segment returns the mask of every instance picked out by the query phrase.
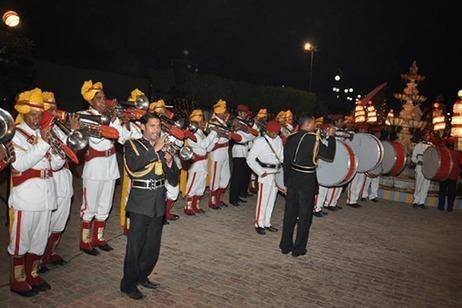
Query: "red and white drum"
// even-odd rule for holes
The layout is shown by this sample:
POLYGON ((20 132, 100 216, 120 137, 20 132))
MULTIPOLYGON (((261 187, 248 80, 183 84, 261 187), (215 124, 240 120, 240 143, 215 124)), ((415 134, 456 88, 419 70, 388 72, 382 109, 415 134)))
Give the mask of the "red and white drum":
POLYGON ((357 172, 361 173, 373 170, 375 168, 382 162, 384 149, 382 144, 378 138, 371 134, 365 133, 355 133, 352 140, 346 140, 347 144, 350 145, 354 152, 358 161, 358 165, 357 172))
POLYGON ((355 154, 351 147, 344 142, 336 139, 336 149, 334 158, 332 162, 328 162, 319 158, 316 173, 317 171, 317 176, 318 184, 327 187, 342 186, 350 181, 354 176, 356 172, 358 163, 355 154))
POLYGON ((426 149, 423 155, 422 160, 422 173, 427 179, 439 181, 443 181, 447 179, 452 170, 453 166, 453 162, 451 154, 449 149, 443 146, 439 147, 431 146, 426 149))
POLYGON ((396 176, 400 174, 403 170, 406 164, 407 157, 406 156, 406 151, 404 147, 400 142, 396 141, 382 141, 384 152, 382 164, 382 173, 387 174, 392 176, 396 176))
POLYGON ((371 170, 366 172, 366 175, 371 178, 375 178, 379 176, 383 173, 383 168, 382 163, 378 165, 373 169, 371 170))

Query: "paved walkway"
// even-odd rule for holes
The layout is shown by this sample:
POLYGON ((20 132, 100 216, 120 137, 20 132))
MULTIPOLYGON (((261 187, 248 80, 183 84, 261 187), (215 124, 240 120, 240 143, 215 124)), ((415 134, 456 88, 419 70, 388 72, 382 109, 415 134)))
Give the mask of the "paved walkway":
MULTIPOLYGON (((81 254, 78 249, 80 189, 76 186, 76 194, 68 227, 58 250, 69 262, 66 266, 54 269, 44 276, 52 286, 51 290, 28 300, 9 292, 8 284, 7 231, 4 225, 4 205, 1 212, 0 248, 0 307, 71 307, 135 307, 140 306, 173 307, 350 307, 354 306, 383 307, 409 306, 418 307, 462 307, 462 213, 458 211, 452 213, 440 212, 434 209, 416 210, 403 204, 383 201, 378 203, 366 202, 361 209, 346 208, 314 221, 309 244, 309 255, 298 258, 282 255, 278 249, 280 232, 263 236, 256 234, 253 225, 256 197, 251 198, 245 207, 229 208, 218 211, 209 210, 200 217, 185 217, 165 227, 160 260, 150 279, 162 283, 159 291, 141 290, 148 296, 142 301, 133 301, 121 295, 119 287, 126 240, 118 227, 119 189, 116 194, 116 203, 110 218, 107 236, 115 250, 96 257, 81 254)), ((273 216, 273 225, 281 228, 284 200, 279 197, 273 216)), ((176 208, 184 204, 181 199, 176 208)))

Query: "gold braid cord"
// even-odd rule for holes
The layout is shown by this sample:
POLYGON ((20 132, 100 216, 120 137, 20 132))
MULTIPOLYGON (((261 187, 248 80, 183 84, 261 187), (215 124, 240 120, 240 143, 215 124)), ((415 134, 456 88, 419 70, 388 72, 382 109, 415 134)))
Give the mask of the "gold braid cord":
MULTIPOLYGON (((153 169, 156 163, 157 162, 152 162, 146 166, 144 170, 136 172, 129 169, 126 163, 126 161, 125 154, 123 159, 124 161, 124 165, 126 170, 128 174, 134 178, 137 178, 142 177, 150 173, 153 169)), ((139 156, 139 153, 135 145, 132 140, 129 140, 131 146, 137 156, 139 156)))

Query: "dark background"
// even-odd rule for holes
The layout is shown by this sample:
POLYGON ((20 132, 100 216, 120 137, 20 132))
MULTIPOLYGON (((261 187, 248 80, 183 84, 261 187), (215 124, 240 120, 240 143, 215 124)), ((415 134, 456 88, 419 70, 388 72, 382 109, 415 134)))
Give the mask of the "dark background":
POLYGON ((18 11, 22 19, 21 28, 14 29, 34 41, 33 56, 56 63, 91 69, 116 72, 142 77, 147 75, 150 69, 170 68, 173 59, 185 59, 196 72, 260 84, 308 89, 309 56, 302 49, 304 41, 309 40, 318 46, 314 61, 313 90, 321 100, 332 99, 333 76, 340 71, 344 87, 354 87, 356 93, 366 93, 381 82, 388 81, 387 95, 405 87, 399 75, 407 71, 413 60, 417 60, 421 73, 427 76, 421 87, 421 92, 430 98, 429 102, 439 94, 443 94, 447 101, 453 101, 462 85, 461 70, 461 28, 456 1, 404 1, 306 1, 208 0, 182 1, 178 0, 160 1, 151 0, 129 1, 100 0, 60 1, 6 1, 0 3, 0 9, 10 8, 18 11))

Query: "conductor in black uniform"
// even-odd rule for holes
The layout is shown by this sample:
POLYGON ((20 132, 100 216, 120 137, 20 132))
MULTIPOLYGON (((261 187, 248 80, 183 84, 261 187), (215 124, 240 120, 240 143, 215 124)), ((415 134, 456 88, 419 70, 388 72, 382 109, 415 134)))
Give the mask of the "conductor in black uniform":
POLYGON ((288 137, 284 149, 284 160, 283 164, 284 176, 284 182, 287 188, 287 192, 282 234, 280 245, 281 253, 286 254, 292 252, 292 256, 296 257, 307 254, 306 246, 308 241, 309 232, 312 221, 315 196, 318 189, 318 185, 316 175, 317 160, 319 156, 328 161, 332 161, 335 154, 335 128, 331 127, 328 131, 328 144, 326 147, 320 140, 320 136, 316 133, 315 118, 309 115, 303 115, 299 121, 300 131, 288 137), (297 232, 294 244, 293 238, 294 228, 297 223, 297 232))
POLYGON ((172 185, 177 185, 179 178, 179 171, 170 154, 161 151, 165 144, 166 136, 161 136, 161 121, 156 115, 149 113, 141 118, 141 127, 143 134, 143 138, 126 141, 124 148, 124 161, 125 167, 132 181, 132 185, 128 199, 126 210, 130 218, 130 223, 124 263, 124 274, 121 283, 121 291, 134 299, 140 299, 145 296, 138 289, 137 284, 153 290, 160 285, 149 281, 148 277, 153 270, 158 260, 166 202, 166 189, 164 185, 166 180, 172 185))

